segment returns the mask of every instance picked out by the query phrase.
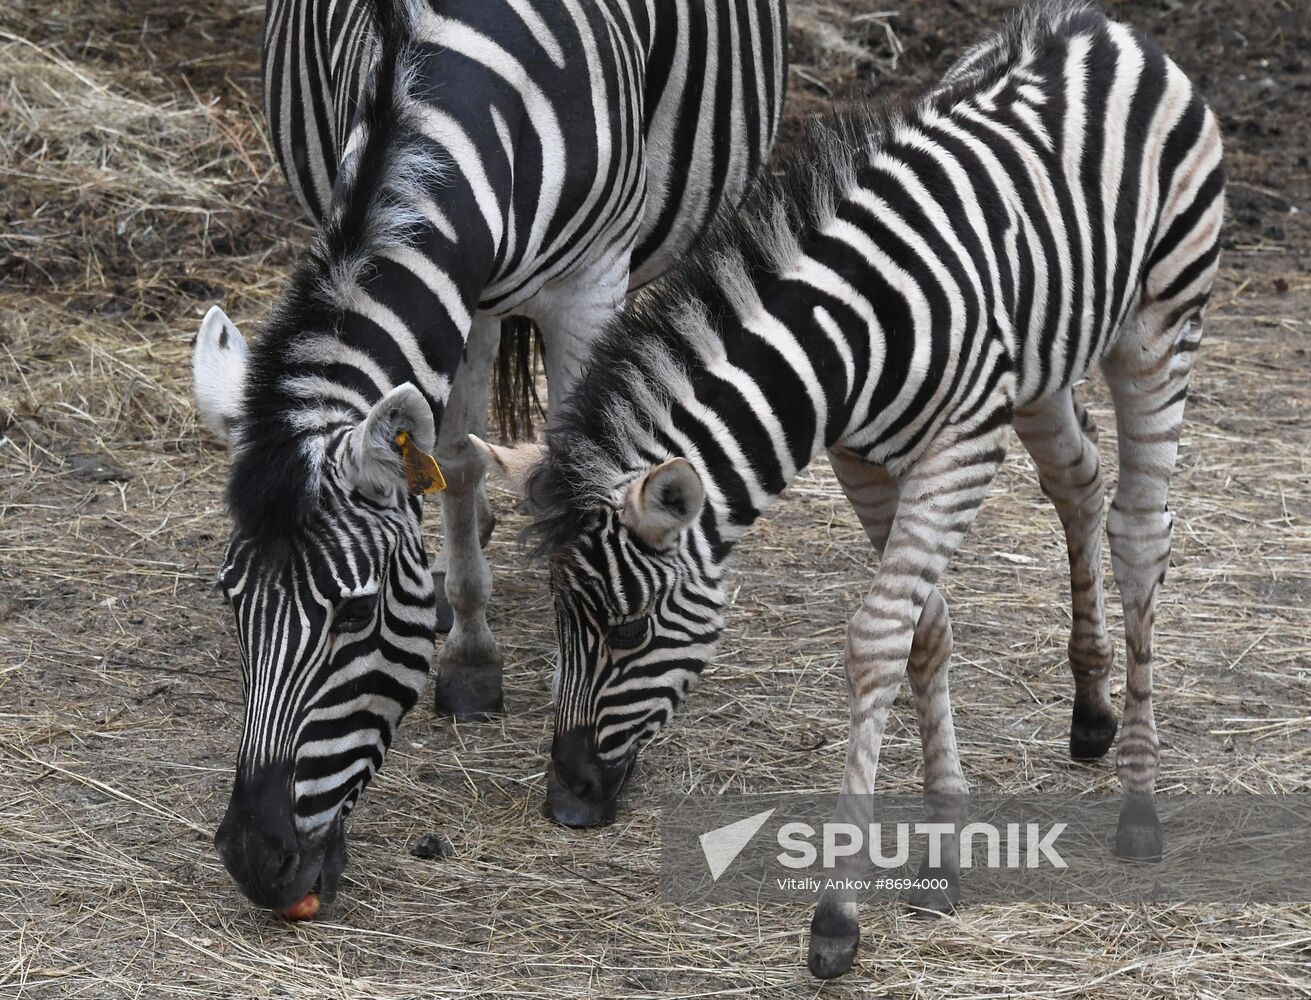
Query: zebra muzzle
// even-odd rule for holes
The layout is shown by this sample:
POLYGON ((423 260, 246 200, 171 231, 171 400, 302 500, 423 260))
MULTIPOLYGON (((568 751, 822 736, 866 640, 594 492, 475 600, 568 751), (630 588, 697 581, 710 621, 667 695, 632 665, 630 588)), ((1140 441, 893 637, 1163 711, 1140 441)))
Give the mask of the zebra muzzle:
POLYGON ((552 764, 547 771, 547 794, 542 813, 553 822, 572 828, 587 828, 605 826, 613 823, 617 815, 618 795, 610 799, 595 801, 583 799, 569 789, 557 776, 555 768, 552 764))
POLYGON ((544 813, 548 819, 565 826, 583 828, 608 825, 615 820, 620 797, 629 776, 635 755, 613 762, 602 761, 596 753, 594 741, 590 733, 574 730, 556 736, 553 741, 551 760, 547 772, 547 794, 544 813))
POLYGON ((277 910, 280 916, 293 921, 314 919, 322 907, 335 901, 338 891, 341 873, 345 867, 346 854, 344 823, 339 817, 330 830, 318 876, 307 894, 291 906, 277 910))
POLYGON ((317 833, 303 834, 295 825, 288 783, 278 774, 259 776, 269 780, 238 779, 226 812, 213 841, 225 867, 242 893, 257 905, 285 914, 300 906, 303 912, 306 896, 315 895, 321 905, 334 901, 346 859, 345 828, 340 816, 317 833))

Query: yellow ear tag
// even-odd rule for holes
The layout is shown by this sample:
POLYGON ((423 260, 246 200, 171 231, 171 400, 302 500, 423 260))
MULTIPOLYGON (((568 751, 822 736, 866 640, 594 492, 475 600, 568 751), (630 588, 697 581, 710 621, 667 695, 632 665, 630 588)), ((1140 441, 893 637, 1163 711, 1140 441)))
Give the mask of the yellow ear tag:
POLYGON ((395 442, 400 451, 408 490, 415 495, 439 493, 447 487, 442 473, 435 459, 414 444, 407 431, 401 431, 396 435, 395 442))

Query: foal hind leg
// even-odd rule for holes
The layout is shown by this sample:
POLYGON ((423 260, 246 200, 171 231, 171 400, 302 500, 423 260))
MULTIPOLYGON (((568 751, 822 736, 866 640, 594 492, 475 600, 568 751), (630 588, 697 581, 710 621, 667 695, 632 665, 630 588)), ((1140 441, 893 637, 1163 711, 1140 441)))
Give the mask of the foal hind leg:
POLYGON ((464 362, 452 388, 439 433, 438 456, 447 484, 442 500, 444 574, 440 569, 433 575, 443 586, 453 617, 449 635, 439 655, 435 694, 435 711, 460 719, 478 720, 503 711, 502 680, 503 660, 485 617, 492 584, 491 572, 482 550, 481 530, 490 511, 484 494, 485 465, 481 452, 471 444, 468 434, 485 432, 491 369, 498 343, 498 321, 480 315, 475 320, 466 345, 464 362))
POLYGON ((1041 487, 1054 505, 1064 529, 1069 557, 1072 622, 1067 656, 1076 686, 1069 740, 1069 755, 1076 760, 1094 760, 1106 754, 1114 739, 1118 722, 1110 701, 1110 673, 1114 658, 1105 620, 1101 542, 1101 528, 1105 495, 1094 424, 1069 389, 1016 411, 1013 425, 1038 469, 1041 487))
POLYGON ((1159 860, 1162 852, 1161 830, 1154 804, 1154 789, 1159 766, 1159 744, 1153 710, 1153 634, 1156 599, 1170 559, 1172 519, 1166 501, 1177 454, 1189 374, 1201 335, 1200 306, 1179 319, 1159 307, 1140 310, 1136 328, 1128 330, 1102 365, 1115 403, 1119 449, 1119 483, 1107 518, 1113 569, 1123 605, 1127 652, 1126 702, 1117 758, 1117 769, 1125 795, 1117 831, 1116 852, 1121 858, 1159 860))
MULTIPOLYGON (((930 808, 932 822, 963 822, 968 788, 961 769, 948 688, 948 663, 954 645, 948 607, 939 590, 934 586, 920 614, 906 668, 914 696, 924 764, 924 793, 930 808)), ((841 450, 830 452, 831 463, 843 489, 876 551, 882 554, 898 505, 900 487, 888 471, 841 450)), ((952 911, 960 898, 959 851, 944 850, 940 866, 930 866, 927 855, 920 869, 920 880, 946 881, 945 888, 913 889, 907 901, 918 915, 931 916, 952 911)))

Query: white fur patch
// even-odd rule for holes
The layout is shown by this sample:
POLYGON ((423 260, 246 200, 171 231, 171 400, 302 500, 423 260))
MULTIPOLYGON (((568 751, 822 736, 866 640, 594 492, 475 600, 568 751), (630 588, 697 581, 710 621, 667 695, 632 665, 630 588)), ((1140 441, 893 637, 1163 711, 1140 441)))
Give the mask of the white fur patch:
POLYGON ((240 332, 219 306, 215 305, 208 311, 201 324, 193 352, 193 384, 198 413, 206 427, 227 445, 232 443, 241 418, 248 356, 247 345, 240 332))

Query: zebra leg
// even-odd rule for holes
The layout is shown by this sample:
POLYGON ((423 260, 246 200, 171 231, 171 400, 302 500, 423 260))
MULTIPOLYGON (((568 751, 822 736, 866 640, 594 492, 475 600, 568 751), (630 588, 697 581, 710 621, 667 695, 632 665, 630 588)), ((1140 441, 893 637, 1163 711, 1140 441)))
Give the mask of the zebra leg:
POLYGON ((444 590, 454 621, 439 656, 435 693, 435 711, 462 720, 478 720, 503 711, 502 658, 486 621, 486 608, 491 589, 491 572, 483 553, 479 530, 486 499, 484 491, 485 464, 481 452, 472 445, 467 434, 484 431, 492 366, 498 344, 499 322, 479 315, 475 320, 465 347, 465 356, 451 393, 439 433, 438 456, 447 484, 442 500, 444 539, 444 590))
MULTIPOLYGON (((874 585, 848 628, 846 658, 851 726, 842 790, 834 820, 867 830, 872 819, 874 783, 887 716, 908 667, 917 626, 940 577, 973 520, 1004 454, 1007 426, 986 428, 981 433, 964 427, 955 437, 936 443, 901 481, 900 499, 874 585)), ((812 921, 808 964, 813 975, 831 979, 850 970, 860 940, 855 884, 840 875, 821 895, 812 921)))
POLYGON ((1159 307, 1140 310, 1137 328, 1128 329, 1102 366, 1115 404, 1119 449, 1119 481, 1107 521, 1114 574, 1123 605, 1127 652, 1127 671, 1124 719, 1117 756, 1117 769, 1125 795, 1117 831, 1116 854, 1126 859, 1159 860, 1162 852, 1161 828, 1153 802, 1159 763, 1159 744, 1152 705, 1154 612, 1158 590, 1164 579, 1170 558, 1172 518, 1167 505, 1168 489, 1177 454, 1189 374, 1202 331, 1197 312, 1170 324, 1159 307))
MULTIPOLYGON (((455 625, 455 609, 451 604, 446 592, 449 552, 444 543, 434 562, 432 573, 436 597, 436 632, 447 636, 455 625)), ((475 501, 477 529, 480 547, 485 548, 490 540, 496 520, 486 493, 486 481, 485 476, 477 488, 475 501)), ((482 436, 482 432, 476 429, 473 433, 482 436)))
MULTIPOLYGON (((454 626, 456 613, 447 595, 446 584, 449 562, 449 544, 444 543, 434 561, 432 574, 436 596, 437 633, 445 635, 449 634, 454 626)), ((496 523, 496 519, 487 495, 485 474, 479 481, 475 493, 475 513, 479 546, 484 549, 490 540, 496 523)), ((471 431, 480 437, 484 436, 486 420, 484 415, 482 422, 471 431)), ((443 524, 445 537, 449 537, 446 527, 449 519, 446 513, 445 502, 443 497, 443 524)))
MULTIPOLYGON (((935 586, 917 622, 907 667, 915 702, 924 762, 924 793, 931 813, 930 822, 964 823, 968 788, 961 770, 948 689, 948 667, 953 641, 948 606, 935 586)), ((884 469, 840 449, 829 453, 833 469, 875 550, 883 552, 897 507, 899 492, 897 481, 884 469)), ((946 881, 945 889, 913 889, 907 902, 918 916, 930 917, 953 911, 960 897, 959 851, 944 850, 941 865, 931 866, 926 854, 918 874, 921 879, 946 881)))
POLYGON ((915 915, 928 920, 954 911, 960 899, 960 856, 957 836, 966 819, 968 788, 961 770, 948 687, 948 667, 953 641, 948 605, 935 586, 921 612, 908 662, 908 674, 915 699, 924 760, 924 787, 929 823, 951 824, 956 832, 943 838, 940 862, 935 866, 926 852, 918 872, 919 880, 944 884, 913 888, 907 901, 915 915))
MULTIPOLYGON (((547 424, 554 427, 564 403, 568 400, 594 345, 609 321, 623 310, 629 278, 630 247, 617 251, 614 258, 578 274, 561 286, 545 289, 533 302, 533 317, 541 331, 544 350, 543 363, 547 379, 547 424)), ((553 704, 559 696, 560 664, 557 656, 552 681, 551 697, 553 704)))
POLYGON ((1104 494, 1095 426, 1070 389, 1016 411, 1013 426, 1037 466, 1042 490, 1052 500, 1065 531, 1069 559, 1072 623, 1067 655, 1076 686, 1069 741, 1070 756, 1076 760, 1093 760, 1105 755, 1114 739, 1118 723, 1110 699, 1110 678, 1114 655, 1105 620, 1101 541, 1104 494))

